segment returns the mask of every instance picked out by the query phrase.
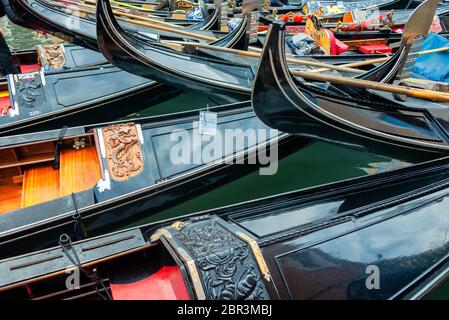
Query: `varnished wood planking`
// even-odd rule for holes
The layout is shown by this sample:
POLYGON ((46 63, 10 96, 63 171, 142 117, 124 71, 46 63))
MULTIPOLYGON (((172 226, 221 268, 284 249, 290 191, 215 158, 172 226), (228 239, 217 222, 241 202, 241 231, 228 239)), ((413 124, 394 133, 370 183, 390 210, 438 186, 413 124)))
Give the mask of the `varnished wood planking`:
POLYGON ((10 184, 12 185, 4 185, 0 186, 0 214, 15 210, 21 207, 21 185, 10 184))
POLYGON ((20 174, 19 168, 12 168, 0 170, 0 214, 8 212, 13 210, 56 199, 60 197, 92 188, 98 181, 101 177, 101 173, 96 148, 94 147, 88 147, 77 150, 73 149, 65 149, 61 151, 60 164, 60 170, 54 170, 49 163, 45 165, 30 167, 24 170, 23 179, 23 185, 15 184, 12 181, 14 175, 20 174))
POLYGON ((8 212, 20 208, 21 204, 21 185, 13 183, 13 177, 20 174, 19 168, 9 168, 7 169, 0 170, 0 214, 8 212))
POLYGON ((61 151, 60 182, 60 190, 59 195, 60 197, 68 195, 75 192, 79 192, 93 187, 101 177, 100 168, 96 148, 92 146, 90 147, 82 148, 78 150, 72 149, 65 149, 61 151))
POLYGON ((40 166, 29 168, 24 171, 24 175, 22 191, 22 207, 25 207, 51 200, 58 198, 59 194, 59 171, 52 168, 50 164, 44 166, 40 166))

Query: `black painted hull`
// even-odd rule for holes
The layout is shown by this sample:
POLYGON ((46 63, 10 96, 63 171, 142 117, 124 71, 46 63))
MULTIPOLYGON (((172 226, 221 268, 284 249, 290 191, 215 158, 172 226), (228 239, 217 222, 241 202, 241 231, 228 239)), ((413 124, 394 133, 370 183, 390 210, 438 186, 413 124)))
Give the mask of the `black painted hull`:
MULTIPOLYGON (((73 251, 79 255, 81 264, 88 267, 95 266, 105 283, 106 290, 110 290, 108 282, 131 283, 144 279, 153 273, 141 270, 158 270, 171 259, 163 258, 160 249, 166 247, 166 242, 156 242, 153 238, 159 228, 167 228, 176 221, 179 228, 183 228, 179 221, 194 223, 205 220, 205 216, 219 217, 240 233, 250 234, 260 253, 259 262, 255 267, 271 277, 259 277, 255 283, 265 286, 269 299, 332 299, 341 300, 417 299, 423 296, 449 274, 447 263, 449 243, 446 236, 449 220, 443 212, 448 198, 449 186, 448 176, 449 158, 444 158, 406 168, 296 191, 167 220, 140 227, 108 234, 72 245, 73 251)), ((58 246, 48 250, 0 261, 0 298, 5 299, 53 298, 98 299, 95 284, 90 289, 62 290, 67 275, 63 273, 72 263, 58 246), (33 288, 31 297, 24 288, 33 288)), ((175 264, 181 268, 187 288, 192 291, 196 288, 187 275, 190 271, 179 259, 175 264)), ((202 241, 212 238, 199 229, 195 245, 200 246, 202 241)), ((204 293, 209 299, 217 295, 212 286, 204 285, 204 293)), ((213 238, 215 251, 222 245, 221 238, 213 238)), ((206 268, 200 271, 213 276, 215 268, 206 268)), ((234 274, 230 271, 226 280, 234 284, 234 274)), ((208 227, 206 232, 215 233, 214 227, 208 227)), ((252 296, 243 294, 238 297, 244 299, 252 296)), ((215 260, 209 260, 207 265, 214 265, 215 260)), ((178 252, 176 247, 168 253, 178 252)), ((229 245, 229 237, 225 238, 229 245)))

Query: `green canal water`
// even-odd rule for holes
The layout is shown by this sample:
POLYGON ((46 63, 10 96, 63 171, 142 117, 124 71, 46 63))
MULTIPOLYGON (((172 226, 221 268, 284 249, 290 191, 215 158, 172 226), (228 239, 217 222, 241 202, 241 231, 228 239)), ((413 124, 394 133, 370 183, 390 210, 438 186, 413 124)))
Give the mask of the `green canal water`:
MULTIPOLYGON (((386 154, 375 154, 363 151, 345 148, 321 142, 312 144, 298 151, 279 161, 279 169, 277 174, 272 176, 262 176, 256 171, 208 192, 193 199, 180 203, 169 209, 145 219, 123 227, 129 227, 186 214, 241 202, 299 189, 366 175, 373 174, 410 165, 410 163, 399 157, 386 154)), ((139 116, 148 116, 193 109, 196 108, 200 109, 223 103, 195 93, 184 93, 178 97, 129 116, 128 118, 139 116)), ((31 48, 37 44, 60 42, 54 37, 36 37, 35 32, 14 25, 3 17, 0 21, 0 27, 4 34, 10 47, 16 50, 31 48)), ((446 282, 430 294, 428 298, 437 299, 449 299, 449 282, 446 282)))

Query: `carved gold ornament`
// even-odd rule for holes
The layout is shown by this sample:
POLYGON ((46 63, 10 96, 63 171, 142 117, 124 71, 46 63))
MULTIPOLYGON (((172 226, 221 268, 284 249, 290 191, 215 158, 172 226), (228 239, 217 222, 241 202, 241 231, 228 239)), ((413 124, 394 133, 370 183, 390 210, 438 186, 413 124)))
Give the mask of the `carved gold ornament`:
POLYGON ((53 68, 63 68, 66 63, 64 52, 61 44, 55 44, 57 45, 53 45, 39 46, 40 57, 42 66, 45 63, 53 68))
POLYGON ((107 162, 112 179, 119 181, 124 181, 128 179, 139 175, 144 170, 144 164, 141 149, 140 141, 138 135, 138 131, 134 123, 128 123, 126 124, 114 124, 102 129, 103 133, 107 157, 107 162))

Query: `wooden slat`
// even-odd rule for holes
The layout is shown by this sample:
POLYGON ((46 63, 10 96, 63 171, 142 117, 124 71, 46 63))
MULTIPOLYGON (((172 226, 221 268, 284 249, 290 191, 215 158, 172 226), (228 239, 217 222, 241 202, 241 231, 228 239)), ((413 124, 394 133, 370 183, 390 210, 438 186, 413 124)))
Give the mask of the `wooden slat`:
POLYGON ((8 169, 0 170, 0 214, 8 212, 20 208, 21 204, 21 185, 14 183, 13 178, 21 172, 16 168, 10 168, 8 169))
POLYGON ((50 164, 45 166, 41 166, 25 169, 24 174, 22 193, 22 207, 25 207, 55 199, 59 197, 59 171, 52 168, 50 164))
POLYGON ((60 188, 59 195, 60 197, 92 188, 98 181, 101 177, 101 173, 96 148, 92 146, 90 147, 82 148, 78 150, 72 149, 65 149, 61 151, 60 172, 60 188))
POLYGON ((6 186, 0 186, 0 214, 6 213, 20 208, 21 204, 21 186, 13 184, 6 186))

